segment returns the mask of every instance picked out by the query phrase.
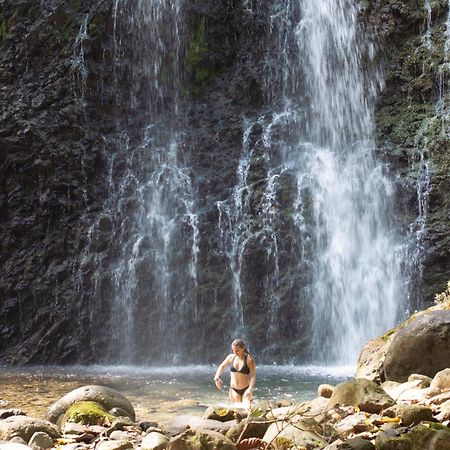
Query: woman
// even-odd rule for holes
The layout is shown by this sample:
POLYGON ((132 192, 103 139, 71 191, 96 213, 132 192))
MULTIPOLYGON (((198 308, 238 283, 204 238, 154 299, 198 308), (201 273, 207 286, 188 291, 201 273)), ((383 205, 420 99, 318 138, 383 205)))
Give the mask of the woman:
POLYGON ((214 379, 216 386, 220 391, 223 387, 223 382, 220 377, 226 367, 230 364, 230 373, 231 377, 230 381, 229 398, 231 403, 244 402, 250 404, 253 398, 252 392, 254 388, 256 380, 256 365, 254 359, 248 352, 242 339, 237 339, 232 342, 231 348, 232 353, 226 357, 224 361, 219 366, 215 374, 214 379))

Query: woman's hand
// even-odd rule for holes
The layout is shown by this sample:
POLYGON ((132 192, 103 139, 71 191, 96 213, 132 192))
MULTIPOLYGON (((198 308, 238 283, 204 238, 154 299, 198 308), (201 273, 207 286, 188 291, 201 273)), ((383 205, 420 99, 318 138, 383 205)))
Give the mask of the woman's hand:
POLYGON ((253 400, 253 393, 251 388, 248 388, 245 392, 243 396, 243 400, 244 399, 250 402, 253 400))
POLYGON ((221 378, 216 378, 214 379, 216 387, 220 390, 222 390, 223 386, 223 380, 222 382, 221 378))

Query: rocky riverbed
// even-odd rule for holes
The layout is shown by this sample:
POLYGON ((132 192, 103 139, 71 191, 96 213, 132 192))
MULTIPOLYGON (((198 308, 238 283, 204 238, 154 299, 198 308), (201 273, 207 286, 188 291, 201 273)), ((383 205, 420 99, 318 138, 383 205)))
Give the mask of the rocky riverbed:
POLYGON ((364 449, 391 450, 402 449, 418 450, 431 449, 442 450, 450 448, 450 368, 439 372, 432 378, 418 374, 411 374, 406 383, 386 382, 380 385, 370 380, 359 378, 333 386, 320 385, 317 398, 310 401, 281 406, 275 402, 261 403, 256 407, 247 410, 238 406, 231 408, 212 406, 206 408, 202 416, 180 414, 168 425, 161 427, 155 422, 141 420, 136 414, 132 403, 119 392, 103 386, 85 386, 71 391, 49 407, 45 420, 27 416, 19 409, 3 401, 0 413, 0 446, 2 450, 39 449, 80 450, 84 449, 119 450, 137 448, 149 450, 176 449, 196 450, 217 449, 343 449, 364 449))
POLYGON ((446 291, 439 298, 440 302, 433 307, 414 315, 401 325, 368 344, 362 351, 356 378, 336 385, 320 385, 315 399, 303 402, 289 402, 265 401, 246 409, 238 405, 213 405, 203 408, 202 415, 180 413, 165 425, 140 417, 129 399, 116 390, 105 386, 91 385, 80 387, 66 394, 47 409, 45 419, 28 417, 11 402, 2 401, 0 413, 0 450, 32 449, 85 450, 91 449, 108 450, 142 449, 147 450, 271 449, 382 450, 450 450, 450 335, 449 328, 450 292, 446 291), (392 363, 396 360, 411 371, 407 376, 392 363), (406 352, 410 346, 415 346, 416 352, 406 352), (428 342, 434 345, 422 346, 428 342))

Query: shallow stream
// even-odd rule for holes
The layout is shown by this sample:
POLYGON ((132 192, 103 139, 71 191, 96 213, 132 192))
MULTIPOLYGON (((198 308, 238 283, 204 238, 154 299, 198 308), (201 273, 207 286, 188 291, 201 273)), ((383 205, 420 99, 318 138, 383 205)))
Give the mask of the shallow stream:
MULTIPOLYGON (((177 415, 186 414, 203 415, 206 405, 227 403, 226 389, 221 392, 216 389, 213 382, 215 366, 203 366, 162 367, 158 368, 121 366, 57 367, 29 367, 23 368, 0 367, 0 403, 8 402, 4 406, 0 404, 0 408, 21 408, 27 415, 44 418, 48 406, 72 390, 87 384, 100 384, 116 389, 128 398, 134 406, 138 420, 156 421, 161 426, 168 425, 177 415)), ((257 367, 257 385, 254 393, 256 403, 266 400, 291 401, 302 401, 314 398, 321 383, 336 384, 354 376, 354 367, 282 366, 271 365, 257 367)), ((229 385, 228 371, 223 377, 227 389, 229 385)))

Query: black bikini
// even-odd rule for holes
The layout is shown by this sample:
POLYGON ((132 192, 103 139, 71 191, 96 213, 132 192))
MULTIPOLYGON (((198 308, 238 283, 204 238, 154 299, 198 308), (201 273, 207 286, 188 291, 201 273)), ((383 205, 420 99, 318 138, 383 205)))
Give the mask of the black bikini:
MULTIPOLYGON (((245 374, 247 375, 250 374, 250 369, 248 366, 247 362, 247 358, 248 354, 245 354, 244 364, 242 368, 238 370, 234 367, 233 362, 237 355, 235 355, 231 363, 230 371, 245 374)), ((238 388, 231 387, 236 393, 242 397, 244 393, 248 388, 249 386, 245 387, 247 388, 240 389, 236 389, 238 388)))

